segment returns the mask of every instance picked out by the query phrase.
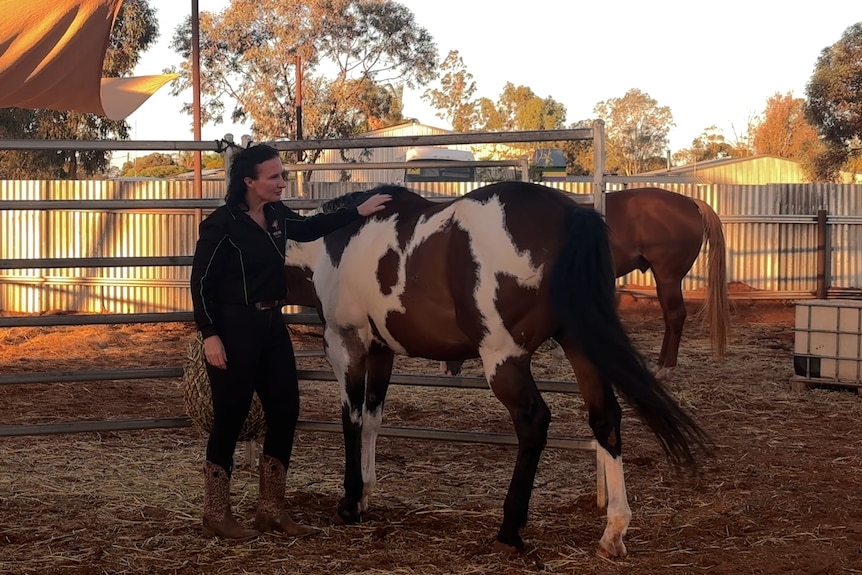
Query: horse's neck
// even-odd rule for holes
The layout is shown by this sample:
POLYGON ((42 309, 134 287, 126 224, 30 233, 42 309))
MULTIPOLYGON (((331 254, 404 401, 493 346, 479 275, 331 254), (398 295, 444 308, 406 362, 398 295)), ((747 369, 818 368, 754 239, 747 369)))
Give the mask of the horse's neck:
POLYGON ((284 267, 285 277, 288 287, 288 295, 287 300, 289 304, 312 307, 316 306, 317 300, 312 281, 314 266, 321 251, 323 244, 322 240, 317 240, 313 242, 301 243, 288 241, 284 267))
POLYGON ((285 265, 308 269, 310 273, 314 268, 324 247, 322 238, 309 242, 297 242, 292 240, 288 240, 286 248, 285 261, 285 265))

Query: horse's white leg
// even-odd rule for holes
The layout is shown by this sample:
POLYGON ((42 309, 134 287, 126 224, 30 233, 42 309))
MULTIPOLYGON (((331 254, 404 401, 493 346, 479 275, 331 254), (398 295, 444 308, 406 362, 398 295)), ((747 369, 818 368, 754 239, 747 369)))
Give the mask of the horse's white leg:
POLYGON ((376 487, 377 482, 376 473, 376 445, 382 424, 385 399, 389 384, 394 358, 392 350, 378 344, 371 346, 365 363, 366 369, 366 380, 365 399, 362 415, 361 446, 361 472, 363 483, 363 489, 361 498, 359 502, 359 510, 363 513, 369 509, 369 499, 376 487))
POLYGON ((378 407, 372 411, 364 410, 362 428, 361 468, 363 483, 363 491, 359 506, 361 512, 366 512, 369 507, 369 499, 375 489, 377 481, 376 476, 376 443, 382 423, 382 407, 378 407))
POLYGON ((618 557, 625 556, 627 552, 623 539, 631 518, 631 511, 627 499, 622 460, 622 456, 614 457, 602 446, 597 446, 599 456, 604 458, 604 467, 606 476, 608 500, 607 513, 607 524, 599 544, 598 554, 605 557, 618 557))

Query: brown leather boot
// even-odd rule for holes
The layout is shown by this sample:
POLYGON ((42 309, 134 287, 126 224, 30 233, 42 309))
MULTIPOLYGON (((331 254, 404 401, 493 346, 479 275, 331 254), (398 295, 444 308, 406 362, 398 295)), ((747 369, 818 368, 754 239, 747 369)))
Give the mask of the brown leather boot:
POLYGON ((259 502, 253 527, 261 532, 274 531, 281 532, 289 536, 298 537, 308 535, 314 532, 314 528, 296 523, 291 519, 286 510, 285 503, 285 491, 286 471, 282 463, 276 458, 261 454, 259 468, 259 481, 260 489, 259 502))
POLYGON ((206 461, 204 471, 205 496, 204 501, 203 536, 208 537, 217 536, 230 539, 249 539, 259 535, 258 531, 243 526, 237 522, 232 513, 230 505, 230 478, 227 472, 219 465, 206 461))

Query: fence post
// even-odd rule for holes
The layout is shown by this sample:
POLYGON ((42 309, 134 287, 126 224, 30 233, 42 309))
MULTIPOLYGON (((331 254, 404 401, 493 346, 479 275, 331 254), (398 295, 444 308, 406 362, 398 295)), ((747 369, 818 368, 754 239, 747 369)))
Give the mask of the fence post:
POLYGON ((604 216, 605 214, 604 182, 605 160, 605 145, 604 122, 601 120, 594 120, 592 124, 593 136, 594 165, 593 184, 593 203, 594 209, 604 216))
POLYGON ((224 172, 225 190, 227 189, 229 182, 229 174, 233 156, 236 152, 234 145, 234 138, 233 134, 227 133, 223 138, 227 145, 225 146, 224 153, 224 172))
POLYGON ((827 275, 828 247, 828 235, 827 214, 826 210, 820 209, 817 213, 817 244, 816 267, 816 299, 826 299, 828 287, 827 275))

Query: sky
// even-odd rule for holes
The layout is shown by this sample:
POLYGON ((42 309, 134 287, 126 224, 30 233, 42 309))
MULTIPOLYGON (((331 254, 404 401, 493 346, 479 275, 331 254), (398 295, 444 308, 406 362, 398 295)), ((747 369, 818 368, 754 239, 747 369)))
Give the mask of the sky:
MULTIPOLYGON (((476 96, 497 100, 506 82, 527 86, 539 97, 550 97, 567 107, 567 124, 594 117, 596 103, 621 96, 635 87, 653 98, 659 106, 670 107, 675 124, 669 134, 669 148, 674 152, 686 147, 709 126, 716 126, 730 142, 745 134, 749 121, 765 109, 767 99, 779 92, 805 98, 805 88, 821 51, 839 40, 846 28, 862 20, 862 4, 845 0, 822 0, 805 4, 776 0, 726 0, 720 4, 674 0, 590 0, 534 0, 520 4, 494 0, 400 0, 414 13, 417 24, 427 29, 436 42, 441 61, 450 50, 458 50, 477 87, 476 96)), ((128 118, 132 140, 192 140, 191 116, 179 112, 183 102, 191 102, 191 92, 174 98, 165 87, 128 118)), ((157 45, 143 55, 135 74, 155 74, 180 61, 168 46, 175 28, 191 11, 191 0, 149 0, 159 19, 160 35, 157 45)), ((428 125, 450 128, 421 97, 423 90, 405 91, 404 114, 428 125)), ((241 125, 202 125, 202 140, 216 140, 231 132, 237 141, 251 130, 241 125)), ((201 0, 200 11, 221 11, 230 0, 201 0)))

